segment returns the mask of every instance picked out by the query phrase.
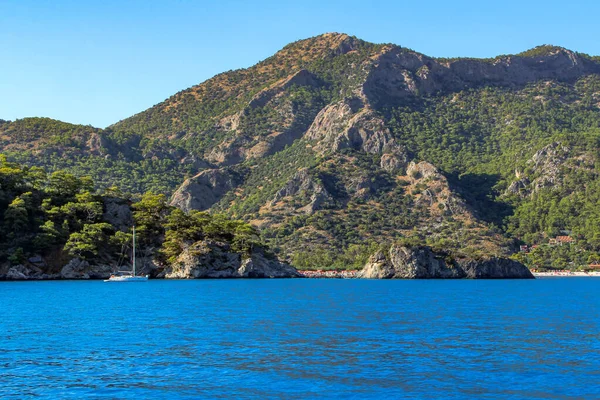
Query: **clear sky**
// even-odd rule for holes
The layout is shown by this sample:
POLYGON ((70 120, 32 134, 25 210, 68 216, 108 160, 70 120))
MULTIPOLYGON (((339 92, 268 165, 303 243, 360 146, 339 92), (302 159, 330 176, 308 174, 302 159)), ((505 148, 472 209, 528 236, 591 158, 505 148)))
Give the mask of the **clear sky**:
POLYGON ((0 118, 12 120, 29 116, 45 116, 71 122, 104 127, 143 110, 179 91, 201 82, 220 72, 250 66, 271 55, 289 42, 328 32, 344 32, 372 42, 396 43, 432 56, 459 56, 486 57, 523 51, 540 44, 553 44, 594 55, 600 55, 600 1, 512 0, 497 1, 475 0, 430 0, 426 1, 380 0, 317 0, 288 1, 282 0, 159 1, 147 0, 0 0, 0 118))

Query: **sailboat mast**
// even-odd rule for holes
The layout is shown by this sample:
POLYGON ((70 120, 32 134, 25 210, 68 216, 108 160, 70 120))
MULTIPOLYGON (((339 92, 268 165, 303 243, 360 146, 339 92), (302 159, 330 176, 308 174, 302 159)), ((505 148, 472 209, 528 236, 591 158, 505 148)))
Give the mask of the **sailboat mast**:
POLYGON ((133 263, 133 276, 137 275, 136 274, 136 264, 135 245, 135 226, 133 226, 133 255, 132 259, 133 263))

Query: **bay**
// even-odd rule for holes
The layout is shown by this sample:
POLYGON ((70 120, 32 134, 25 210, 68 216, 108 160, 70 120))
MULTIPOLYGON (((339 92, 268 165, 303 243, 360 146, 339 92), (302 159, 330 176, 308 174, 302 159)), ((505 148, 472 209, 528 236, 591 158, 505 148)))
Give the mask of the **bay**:
POLYGON ((381 281, 324 279, 157 281, 123 284, 86 281, 0 282, 0 397, 5 398, 198 398, 295 398, 526 399, 600 399, 600 278, 551 278, 547 279, 482 281, 466 280, 381 281))

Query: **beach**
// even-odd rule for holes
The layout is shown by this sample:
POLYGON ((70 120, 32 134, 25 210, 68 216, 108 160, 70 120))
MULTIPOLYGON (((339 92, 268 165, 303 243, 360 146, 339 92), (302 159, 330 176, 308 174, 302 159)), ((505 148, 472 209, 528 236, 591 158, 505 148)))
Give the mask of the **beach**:
POLYGON ((578 272, 568 271, 552 271, 550 272, 532 272, 536 278, 541 277, 600 277, 600 271, 587 272, 583 272, 579 271, 578 272))

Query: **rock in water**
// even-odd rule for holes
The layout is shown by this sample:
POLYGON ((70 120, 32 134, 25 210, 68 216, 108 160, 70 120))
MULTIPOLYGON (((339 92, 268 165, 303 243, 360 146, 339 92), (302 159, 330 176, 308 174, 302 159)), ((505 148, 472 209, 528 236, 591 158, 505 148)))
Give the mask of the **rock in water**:
POLYGON ((113 271, 113 266, 109 265, 91 265, 86 261, 78 258, 74 258, 62 268, 59 275, 60 279, 107 279, 113 271))
POLYGON ((281 262, 275 259, 269 259, 260 251, 255 251, 250 257, 243 260, 241 266, 238 270, 240 277, 249 278, 279 278, 300 277, 296 269, 289 265, 281 262))
POLYGON ((6 274, 5 279, 10 280, 26 280, 30 278, 30 271, 22 265, 16 265, 18 266, 11 267, 6 274))
POLYGON ((368 262, 358 274, 357 278, 378 279, 389 279, 394 278, 395 272, 393 265, 389 262, 384 253, 379 251, 372 256, 371 256, 368 262))
POLYGON ((534 277, 530 270, 521 263, 507 258, 495 257, 490 257, 492 258, 481 260, 459 260, 458 262, 467 275, 467 278, 480 279, 534 279, 534 277))
POLYGON ((461 278, 482 279, 533 279, 534 277, 527 267, 516 261, 505 258, 493 257, 479 260, 471 259, 463 259, 455 260, 447 254, 435 252, 430 248, 425 246, 409 247, 393 245, 387 255, 382 252, 378 252, 370 258, 368 262, 358 275, 359 278, 376 279, 457 279, 461 278))
POLYGON ((194 243, 182 252, 175 263, 164 270, 160 277, 176 279, 221 278, 283 278, 300 277, 294 268, 275 259, 268 259, 260 249, 256 249, 249 257, 242 257, 240 253, 233 252, 229 244, 212 240, 205 240, 194 243))
POLYGON ((77 258, 74 258, 61 269, 60 276, 63 279, 89 279, 89 275, 85 272, 89 267, 88 262, 77 258))

